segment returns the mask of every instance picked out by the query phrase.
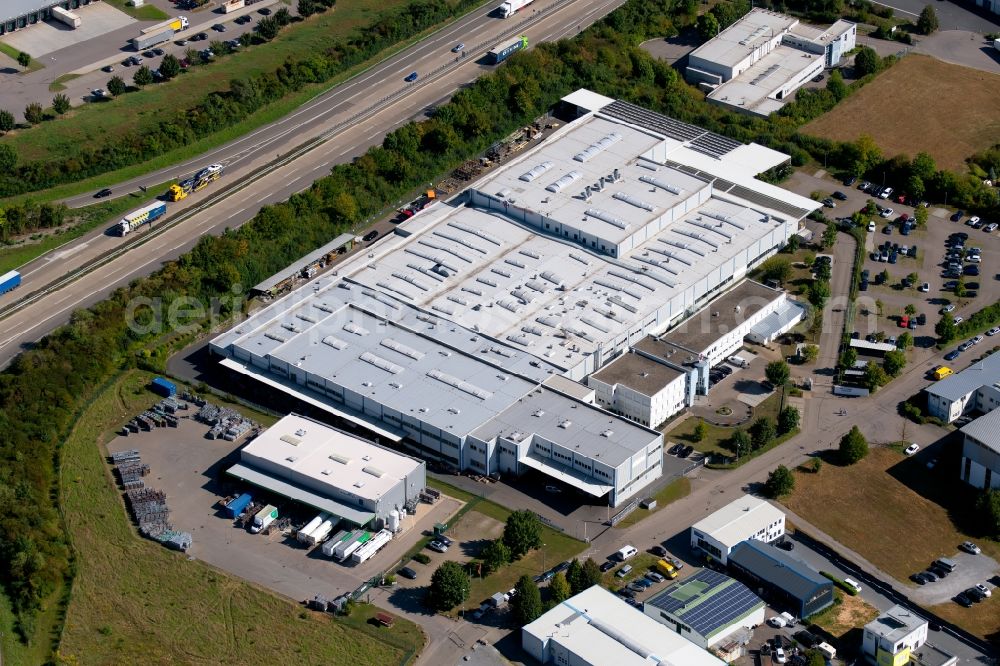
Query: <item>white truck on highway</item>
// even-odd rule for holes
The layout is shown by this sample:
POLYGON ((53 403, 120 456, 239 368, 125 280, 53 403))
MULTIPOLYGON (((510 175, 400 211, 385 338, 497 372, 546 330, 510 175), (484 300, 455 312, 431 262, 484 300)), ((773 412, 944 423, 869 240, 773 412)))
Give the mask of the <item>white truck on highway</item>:
POLYGON ((509 18, 519 11, 533 2, 533 0, 509 0, 503 3, 498 9, 503 18, 509 18))

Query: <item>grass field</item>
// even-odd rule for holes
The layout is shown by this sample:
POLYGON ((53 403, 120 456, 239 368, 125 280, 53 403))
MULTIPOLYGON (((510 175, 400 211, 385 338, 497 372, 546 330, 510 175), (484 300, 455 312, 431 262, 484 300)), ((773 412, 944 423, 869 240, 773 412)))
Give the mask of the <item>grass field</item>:
MULTIPOLYGON (((0 52, 10 57, 16 62, 20 51, 3 42, 0 42, 0 52)), ((21 73, 29 73, 44 68, 44 65, 40 62, 34 59, 32 59, 26 69, 20 70, 21 73)))
POLYGON ((832 111, 802 127, 803 133, 840 141, 852 141, 865 132, 873 137, 886 156, 905 154, 912 158, 918 152, 925 151, 934 157, 939 167, 964 172, 964 160, 972 154, 1000 142, 1000 115, 996 111, 996 100, 1000 95, 1000 76, 978 70, 950 64, 926 56, 910 54, 878 77, 875 81, 839 104, 832 111), (900 112, 900 104, 905 104, 907 112, 900 112))
POLYGON ((308 662, 319 663, 382 664, 405 663, 424 643, 418 627, 400 618, 392 631, 383 632, 365 623, 363 614, 374 610, 362 605, 361 615, 344 622, 323 615, 302 611, 296 604, 135 535, 101 452, 113 429, 132 414, 156 400, 143 387, 150 375, 131 371, 95 399, 63 446, 61 472, 62 508, 77 554, 78 569, 60 651, 68 663, 303 663, 302 646, 309 646, 308 662))
MULTIPOLYGON (((1000 558, 1000 544, 964 533, 953 522, 951 515, 961 515, 968 512, 970 493, 956 477, 957 460, 952 464, 942 460, 932 473, 925 468, 926 461, 919 456, 907 458, 894 449, 877 447, 861 463, 848 467, 825 464, 819 473, 796 472, 796 489, 784 502, 789 508, 900 581, 906 582, 909 575, 926 567, 927 563, 947 553, 954 553, 958 544, 967 539, 974 539, 991 557, 1000 558), (876 514, 878 527, 873 529, 876 514)), ((980 613, 973 614, 957 613, 956 623, 981 636, 1000 631, 1000 613, 980 613)))
POLYGON ((104 0, 109 4, 114 7, 138 20, 164 20, 171 17, 155 6, 151 5, 145 5, 138 7, 134 7, 130 5, 124 0, 104 0))
MULTIPOLYGON (((698 451, 707 454, 717 453, 729 457, 734 453, 722 445, 734 434, 737 427, 718 426, 705 422, 708 429, 706 437, 699 442, 693 441, 694 431, 700 419, 692 416, 686 419, 671 430, 664 432, 664 439, 671 442, 690 444, 698 451)), ((776 421, 780 409, 781 397, 780 392, 775 392, 753 409, 751 419, 739 427, 747 429, 756 418, 766 417, 776 421)))

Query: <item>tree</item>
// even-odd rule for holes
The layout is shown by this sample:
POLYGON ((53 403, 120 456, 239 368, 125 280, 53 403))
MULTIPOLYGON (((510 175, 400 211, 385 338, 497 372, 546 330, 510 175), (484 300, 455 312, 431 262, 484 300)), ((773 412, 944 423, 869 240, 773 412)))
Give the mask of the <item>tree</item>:
POLYGON ((864 376, 863 380, 866 387, 870 392, 874 392, 880 387, 888 383, 889 379, 883 368, 875 362, 870 361, 865 365, 864 376))
POLYGON ((849 465, 855 464, 864 458, 868 454, 869 448, 866 438, 855 424, 851 430, 842 437, 839 444, 839 451, 842 462, 849 465))
MULTIPOLYGON (((18 156, 16 150, 13 146, 6 144, 0 144, 0 172, 4 172, 8 173, 12 171, 17 164, 18 156)), ((0 217, 0 230, 2 230, 3 217, 0 217)), ((3 214, 3 209, 0 209, 0 214, 3 214)))
POLYGON ((41 123, 44 119, 44 114, 42 106, 36 102, 32 102, 27 105, 25 109, 24 114, 26 121, 32 124, 36 124, 41 123))
POLYGON ((61 115, 67 112, 71 107, 69 99, 65 94, 59 93, 54 96, 52 101, 54 110, 57 114, 61 115))
POLYGON ((6 133, 15 128, 15 119, 12 113, 6 110, 0 110, 0 132, 6 133))
POLYGON ((954 339, 957 335, 956 325, 954 319, 950 313, 944 313, 939 321, 935 326, 935 332, 941 342, 946 343, 954 339))
POLYGON ((761 272, 760 276, 763 281, 772 280, 782 283, 788 280, 792 273, 792 268, 791 263, 788 259, 781 257, 771 257, 761 264, 761 272))
POLYGON ((882 67, 882 62, 880 57, 871 47, 863 46, 855 56, 854 63, 854 72, 856 78, 861 78, 870 74, 874 74, 880 71, 882 67))
POLYGON ((202 62, 201 58, 200 53, 197 49, 193 48, 188 48, 184 54, 184 59, 188 62, 189 67, 194 66, 202 62))
POLYGON ((883 359, 883 369, 890 377, 894 377, 898 376, 906 364, 905 352, 897 349, 886 353, 883 359))
POLYGON ((822 653, 817 650, 811 650, 806 653, 807 660, 805 666, 825 666, 826 662, 826 659, 822 653))
POLYGON ((976 508, 983 532, 987 535, 994 539, 1000 538, 1000 490, 994 489, 990 489, 980 494, 976 501, 976 508))
POLYGON ((789 379, 790 371, 788 364, 782 360, 769 362, 765 369, 765 375, 767 379, 773 386, 778 387, 785 385, 789 379))
POLYGON ((280 29, 280 27, 273 17, 269 16, 260 19, 255 29, 259 36, 266 41, 269 41, 276 37, 280 29))
POLYGON ((837 228, 835 222, 831 220, 827 222, 826 227, 822 236, 822 247, 826 249, 831 247, 836 243, 837 235, 837 228))
POLYGON ((240 35, 239 40, 241 46, 245 48, 250 46, 253 42, 253 36, 251 32, 246 32, 240 35))
POLYGON ((297 12, 301 17, 306 18, 317 12, 318 8, 314 0, 299 0, 297 7, 297 12))
POLYGON ((826 88, 833 96, 836 101, 841 101, 848 95, 849 90, 843 79, 842 75, 838 69, 834 69, 830 74, 826 88))
POLYGON ((897 339, 897 345, 899 348, 904 350, 913 347, 914 341, 913 337, 908 331, 902 333, 897 339))
POLYGON ((291 17, 290 13, 286 7, 282 7, 275 12, 273 16, 275 20, 279 27, 284 27, 291 23, 291 17))
POLYGON ((133 81, 136 86, 140 88, 150 84, 153 82, 153 76, 151 71, 148 66, 142 65, 136 72, 133 78, 133 81))
POLYGON ((777 499, 789 494, 794 490, 795 482, 794 476, 790 470, 782 464, 770 473, 764 485, 763 491, 766 496, 773 499, 777 499))
POLYGON ((751 451, 753 443, 749 434, 744 429, 737 429, 729 439, 729 447, 735 454, 737 459, 751 451))
MULTIPOLYGON (((910 284, 910 288, 916 288, 919 284, 919 274, 915 272, 911 272, 911 273, 907 275, 907 280, 910 284)), ((916 307, 910 304, 911 307, 916 307)))
POLYGON ((810 468, 813 473, 819 473, 822 467, 823 462, 821 458, 817 457, 812 457, 810 461, 810 468))
POLYGON ((715 16, 710 12, 706 12, 698 17, 696 24, 696 28, 699 36, 704 43, 715 37, 719 32, 719 23, 715 16))
POLYGON ((582 567, 582 576, 581 591, 589 588, 600 583, 603 577, 603 573, 601 572, 598 564, 591 558, 587 558, 582 567))
POLYGON ((553 577, 549 584, 549 589, 552 600, 558 603, 563 601, 571 596, 571 589, 566 577, 562 571, 553 577))
POLYGON ((209 49, 217 56, 226 55, 232 52, 232 48, 227 41, 214 40, 209 44, 209 49))
POLYGON ((428 603, 433 609, 447 611, 462 603, 468 598, 470 590, 470 578, 466 571, 461 564, 453 561, 447 561, 438 567, 432 576, 430 587, 428 591, 428 603))
POLYGON ((523 575, 515 586, 516 593, 511 601, 511 611, 515 621, 520 627, 532 622, 542 614, 542 605, 540 593, 538 587, 528 575, 523 575))
POLYGON ((957 298, 964 298, 966 295, 966 289, 965 282, 963 277, 959 277, 957 281, 954 289, 954 293, 957 298))
POLYGON ((584 576, 583 568, 578 559, 574 558, 571 562, 565 573, 565 577, 569 585, 572 594, 576 594, 586 588, 584 576))
POLYGON ((179 74, 181 69, 179 60, 172 54, 169 53, 164 56, 159 68, 161 75, 168 80, 174 78, 179 74))
POLYGON ((858 359, 858 354, 856 349, 852 347, 848 347, 841 356, 840 361, 840 365, 842 368, 849 369, 854 367, 858 359))
POLYGON ((801 238, 798 234, 794 234, 789 237, 787 244, 787 248, 788 252, 792 253, 796 252, 799 248, 801 243, 801 238))
POLYGON ((510 550, 512 559, 518 559, 529 551, 541 546, 541 524, 537 515, 529 510, 518 510, 511 513, 506 522, 502 539, 510 550))
POLYGON ((831 294, 831 289, 828 281, 814 280, 808 284, 806 290, 808 299, 811 304, 818 309, 822 309, 825 305, 831 294))
POLYGON ((801 347, 801 352, 804 362, 809 363, 815 362, 817 360, 819 352, 819 347, 816 345, 808 344, 801 347))
POLYGON ((909 316, 912 316, 916 314, 916 306, 910 302, 904 309, 904 313, 909 316))
POLYGON ((797 408, 790 406, 785 406, 779 413, 777 426, 779 434, 786 434, 793 431, 798 427, 800 420, 800 414, 797 408))
POLYGON ((920 34, 929 35, 936 31, 940 25, 934 9, 932 5, 926 5, 921 12, 916 24, 917 30, 920 34))
POLYGON ((918 206, 915 210, 914 217, 917 226, 921 228, 925 227, 928 219, 928 209, 922 206, 918 206))
POLYGON ((127 87, 123 80, 118 76, 114 76, 107 82, 107 89, 110 94, 117 97, 125 93, 127 89, 127 87))
POLYGON ((489 542, 483 549, 481 555, 487 575, 498 570, 509 563, 512 559, 509 547, 500 539, 496 539, 489 542))
POLYGON ((855 142, 854 147, 857 155, 854 167, 854 173, 859 176, 863 175, 880 164, 883 159, 881 151, 877 144, 871 136, 863 133, 855 142))
POLYGON ((700 442, 704 440, 708 433, 708 429, 707 426, 703 420, 699 419, 699 420, 694 429, 692 439, 695 442, 700 442))
POLYGON ((761 449, 773 440, 776 434, 776 428, 774 422, 766 417, 760 417, 753 422, 749 429, 752 445, 755 450, 761 449))
POLYGON ((17 57, 17 61, 20 66, 27 68, 30 64, 32 59, 29 53, 24 52, 20 52, 17 57))

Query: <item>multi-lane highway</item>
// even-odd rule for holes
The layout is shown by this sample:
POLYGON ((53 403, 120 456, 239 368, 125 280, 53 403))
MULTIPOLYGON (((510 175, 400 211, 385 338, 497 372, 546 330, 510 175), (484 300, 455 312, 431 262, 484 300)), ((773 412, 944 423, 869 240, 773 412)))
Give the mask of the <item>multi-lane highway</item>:
MULTIPOLYGON (((190 216, 122 255, 95 267, 131 239, 109 236, 102 228, 23 267, 24 283, 20 291, 0 297, 0 344, 0 364, 5 366, 17 353, 68 319, 73 310, 93 304, 132 279, 151 272, 191 248, 200 236, 238 226, 253 217, 262 205, 284 200, 329 172, 333 165, 347 161, 381 141, 385 134, 448 98, 459 87, 489 69, 476 61, 509 31, 527 35, 532 44, 572 35, 617 7, 624 0, 539 0, 515 17, 505 20, 490 16, 493 3, 480 9, 341 86, 322 95, 281 120, 189 162, 115 186, 116 193, 136 190, 141 185, 152 186, 192 172, 209 162, 221 162, 228 166, 223 180, 178 204, 171 204, 167 223, 189 210, 190 216), (47 285, 58 285, 67 274, 85 270, 89 272, 11 311, 14 301, 47 285), (196 209, 217 196, 223 187, 244 182, 258 174, 257 181, 201 210, 196 209), (458 61, 450 49, 460 42, 477 51, 458 61), (326 141, 308 152, 296 151, 297 147, 322 137, 326 141), (413 70, 422 75, 416 84, 406 85, 402 79, 413 70)), ((92 198, 86 195, 66 203, 78 205, 92 198)))

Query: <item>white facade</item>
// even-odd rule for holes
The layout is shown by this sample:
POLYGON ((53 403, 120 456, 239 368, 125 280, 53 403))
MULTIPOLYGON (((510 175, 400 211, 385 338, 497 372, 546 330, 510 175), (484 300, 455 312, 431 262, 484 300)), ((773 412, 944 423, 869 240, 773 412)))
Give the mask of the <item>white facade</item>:
POLYGON ((562 666, 649 666, 652 662, 664 666, 723 666, 724 662, 628 604, 620 598, 599 586, 594 586, 561 603, 522 629, 522 646, 538 663, 562 666), (654 654, 656 662, 649 660, 654 654))
POLYGON ((727 564, 729 554, 736 545, 748 539, 753 539, 766 543, 770 543, 783 537, 785 533, 785 514, 766 501, 749 495, 745 495, 700 521, 691 527, 691 546, 706 553, 722 564, 727 564))
POLYGON ((927 641, 928 631, 928 622, 908 609, 897 605, 866 625, 864 629, 862 649, 865 659, 872 664, 907 664, 910 653, 914 652, 927 641))
POLYGON ((973 409, 989 413, 1000 405, 1000 354, 991 354, 962 371, 929 385, 926 390, 929 414, 950 423, 973 409))
POLYGON ((594 389, 597 403, 609 411, 646 426, 655 428, 688 405, 687 388, 691 380, 683 367, 673 367, 630 351, 588 378, 588 385, 594 389))
MULTIPOLYGON (((964 438, 963 443, 960 478, 967 483, 979 489, 1000 489, 1000 408, 995 408, 987 414, 973 421, 961 429, 964 438)), ((993 393, 997 393, 996 387, 990 387, 993 393)))

